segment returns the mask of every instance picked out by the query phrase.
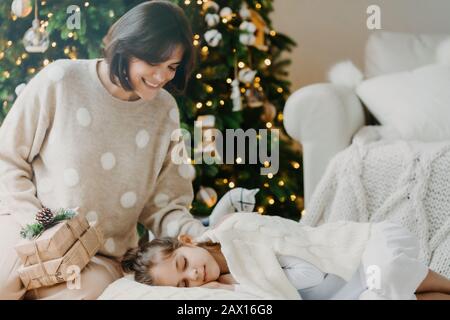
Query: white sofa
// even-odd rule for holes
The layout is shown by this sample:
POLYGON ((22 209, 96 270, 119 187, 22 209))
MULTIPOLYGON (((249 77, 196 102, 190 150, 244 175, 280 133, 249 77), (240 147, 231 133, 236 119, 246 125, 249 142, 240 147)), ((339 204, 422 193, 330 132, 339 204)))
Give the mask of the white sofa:
MULTIPOLYGON (((306 208, 316 186, 323 174, 331 158, 350 144, 354 135, 360 128, 369 123, 373 124, 373 118, 364 107, 354 91, 348 87, 327 83, 308 85, 296 91, 289 97, 284 109, 284 125, 287 132, 291 137, 303 145, 304 194, 306 208)), ((434 62, 436 55, 436 46, 449 35, 419 35, 379 31, 371 34, 366 45, 364 77, 367 79, 389 73, 411 70, 434 62)))

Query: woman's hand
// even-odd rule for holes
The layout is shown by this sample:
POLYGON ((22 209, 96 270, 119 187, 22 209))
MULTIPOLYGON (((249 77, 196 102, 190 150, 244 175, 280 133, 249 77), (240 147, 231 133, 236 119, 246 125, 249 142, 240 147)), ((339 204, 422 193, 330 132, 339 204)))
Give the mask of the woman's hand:
POLYGON ((234 285, 221 283, 217 281, 211 281, 213 282, 209 282, 199 287, 205 288, 216 289, 225 289, 227 290, 234 291, 234 285))

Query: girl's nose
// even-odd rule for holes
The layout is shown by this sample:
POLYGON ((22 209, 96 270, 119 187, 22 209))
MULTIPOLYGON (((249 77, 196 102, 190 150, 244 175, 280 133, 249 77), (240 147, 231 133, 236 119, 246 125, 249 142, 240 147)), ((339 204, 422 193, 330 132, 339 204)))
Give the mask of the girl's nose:
POLYGON ((197 280, 199 275, 198 270, 197 268, 192 268, 190 274, 190 276, 191 280, 195 281, 197 280))

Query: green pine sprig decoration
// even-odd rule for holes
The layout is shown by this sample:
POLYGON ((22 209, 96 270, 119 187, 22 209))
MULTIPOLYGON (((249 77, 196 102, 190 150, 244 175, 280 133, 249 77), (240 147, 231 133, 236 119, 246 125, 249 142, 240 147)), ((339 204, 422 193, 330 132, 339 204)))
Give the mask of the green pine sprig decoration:
POLYGON ((26 239, 31 240, 41 235, 46 229, 50 228, 60 222, 71 219, 77 214, 75 210, 71 209, 66 209, 62 208, 59 209, 52 222, 52 223, 46 226, 40 223, 27 224, 24 228, 21 229, 20 234, 22 238, 26 239))

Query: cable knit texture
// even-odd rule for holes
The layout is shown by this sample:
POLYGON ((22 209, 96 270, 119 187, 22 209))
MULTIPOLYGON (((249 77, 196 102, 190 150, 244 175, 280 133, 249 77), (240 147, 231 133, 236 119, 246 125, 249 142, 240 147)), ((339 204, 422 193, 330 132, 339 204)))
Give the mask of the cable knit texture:
POLYGON ((352 145, 333 158, 315 191, 305 214, 301 220, 301 224, 315 226, 328 222, 347 220, 366 222, 375 222, 388 219, 400 224, 418 237, 420 244, 419 259, 433 270, 450 278, 450 142, 428 143, 413 141, 403 141, 385 134, 386 128, 374 126, 361 129, 355 137, 352 145))
POLYGON ((179 126, 179 115, 175 99, 164 89, 151 101, 122 101, 110 95, 99 80, 96 69, 97 60, 59 60, 44 68, 27 85, 17 98, 0 129, 0 214, 10 213, 23 225, 34 222, 34 216, 43 205, 51 209, 80 207, 79 212, 103 231, 106 241, 99 253, 120 258, 129 248, 137 246, 138 238, 136 226, 138 220, 157 236, 175 236, 181 233, 189 233, 195 236, 205 231, 202 224, 191 216, 188 209, 193 197, 192 184, 192 164, 175 164, 171 158, 171 151, 179 145, 171 140, 171 135, 179 126))
POLYGON ((221 244, 221 248, 231 273, 238 283, 237 291, 250 293, 262 298, 281 299, 300 299, 298 292, 286 276, 276 256, 284 255, 301 258, 315 266, 323 272, 335 274, 348 281, 360 266, 366 246, 371 235, 372 225, 368 223, 357 223, 349 221, 342 221, 331 223, 317 227, 304 226, 295 221, 286 219, 276 216, 264 216, 257 214, 240 212, 233 215, 215 228, 206 232, 195 240, 199 242, 210 241, 221 244))

